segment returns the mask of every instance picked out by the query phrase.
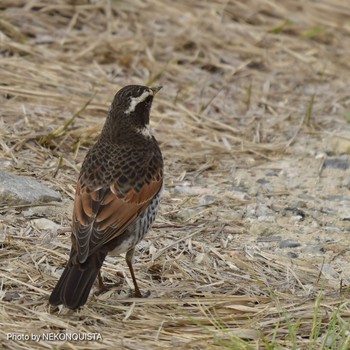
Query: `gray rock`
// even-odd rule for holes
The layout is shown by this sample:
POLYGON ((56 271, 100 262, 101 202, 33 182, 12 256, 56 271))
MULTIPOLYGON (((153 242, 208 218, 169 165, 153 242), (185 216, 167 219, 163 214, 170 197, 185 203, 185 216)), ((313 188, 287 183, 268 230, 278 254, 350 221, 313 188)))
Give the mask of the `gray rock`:
POLYGON ((229 192, 230 197, 232 197, 232 199, 235 199, 243 201, 243 200, 247 200, 249 198, 247 194, 243 191, 237 190, 233 190, 229 192))
POLYGON ((190 208, 181 210, 177 215, 178 218, 184 221, 185 221, 189 220, 197 215, 203 209, 199 207, 195 207, 197 208, 190 208))
POLYGON ((61 226, 50 220, 45 218, 40 218, 38 219, 31 220, 31 224, 36 228, 39 230, 50 231, 48 232, 56 233, 59 228, 60 230, 61 226))
POLYGON ((323 264, 321 268, 322 268, 322 273, 336 279, 340 278, 339 277, 339 273, 329 264, 325 264, 327 263, 323 264))
POLYGON ((298 258, 298 254, 293 252, 288 252, 287 255, 289 258, 294 259, 298 258))
POLYGON ((267 180, 263 178, 259 178, 261 179, 256 180, 257 183, 262 185, 269 184, 270 184, 270 181, 267 180))
POLYGON ((198 203, 199 205, 204 206, 210 205, 215 203, 216 198, 214 196, 208 195, 204 195, 199 198, 198 203))
POLYGON ((262 217, 275 216, 275 212, 266 205, 265 204, 261 204, 251 203, 246 206, 246 217, 251 218, 262 217))
POLYGON ((192 188, 189 186, 175 186, 174 189, 174 193, 180 194, 191 195, 193 194, 192 188))
POLYGON ((57 201, 61 201, 60 193, 53 190, 33 179, 29 177, 23 176, 19 176, 9 173, 4 172, 0 172, 0 205, 19 205, 43 202, 57 201))
POLYGON ((284 213, 285 215, 292 214, 294 216, 301 217, 301 219, 304 219, 306 217, 306 213, 301 209, 299 207, 293 206, 289 206, 284 209, 284 213))
POLYGON ((341 195, 329 195, 324 197, 326 198, 324 199, 331 201, 349 201, 349 198, 345 197, 341 195))
POLYGON ((298 242, 291 239, 287 239, 282 241, 281 242, 279 246, 281 248, 293 248, 301 246, 302 245, 298 242))
POLYGON ((35 214, 33 210, 32 209, 32 208, 27 209, 29 210, 22 211, 22 215, 26 218, 30 218, 34 216, 35 216, 35 214))
POLYGON ((266 236, 274 236, 278 230, 278 227, 275 226, 270 223, 258 222, 253 222, 249 229, 250 231, 253 235, 266 236))
POLYGON ((343 231, 339 228, 334 226, 325 226, 324 228, 326 232, 331 233, 340 233, 343 231))
POLYGON ((304 220, 303 216, 299 215, 296 215, 291 217, 290 216, 289 221, 292 224, 294 224, 304 220))
POLYGON ((325 251, 324 246, 321 244, 314 244, 310 245, 307 245, 303 250, 308 253, 324 253, 325 251))
POLYGON ((338 169, 345 170, 349 169, 350 165, 348 160, 341 157, 337 158, 329 159, 325 160, 324 165, 325 168, 333 168, 338 169))
POLYGON ((330 348, 335 346, 333 345, 336 344, 340 341, 341 341, 340 337, 336 334, 330 334, 330 336, 327 332, 327 334, 321 337, 320 339, 322 342, 322 344, 326 344, 325 345, 330 348))
POLYGON ((257 242, 268 242, 281 241, 281 236, 266 236, 268 237, 262 236, 257 238, 257 242))
POLYGON ((263 215, 261 216, 260 216, 256 219, 260 222, 272 222, 270 223, 276 222, 276 217, 272 215, 263 215))
POLYGON ((3 168, 9 168, 11 165, 11 161, 4 160, 0 160, 0 167, 3 168))

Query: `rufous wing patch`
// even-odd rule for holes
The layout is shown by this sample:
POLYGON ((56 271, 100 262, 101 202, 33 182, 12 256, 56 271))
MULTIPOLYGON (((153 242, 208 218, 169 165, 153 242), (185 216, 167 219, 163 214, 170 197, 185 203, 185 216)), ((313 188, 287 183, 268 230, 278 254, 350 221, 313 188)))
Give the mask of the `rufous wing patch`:
POLYGON ((78 182, 74 204, 73 221, 73 231, 76 238, 79 260, 80 262, 84 262, 88 256, 112 239, 123 233, 126 228, 135 221, 137 217, 149 204, 154 197, 160 190, 162 186, 162 178, 158 173, 151 181, 143 186, 139 192, 132 188, 122 195, 117 186, 116 182, 108 188, 101 188, 94 190, 88 190, 87 186, 82 185, 78 182))

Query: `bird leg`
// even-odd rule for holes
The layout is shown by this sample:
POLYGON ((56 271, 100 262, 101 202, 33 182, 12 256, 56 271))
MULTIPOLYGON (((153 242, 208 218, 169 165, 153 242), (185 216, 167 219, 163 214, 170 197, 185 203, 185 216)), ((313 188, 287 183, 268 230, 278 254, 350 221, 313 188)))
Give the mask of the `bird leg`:
POLYGON ((134 249, 135 248, 131 249, 126 253, 126 261, 130 271, 133 282, 135 289, 135 297, 140 298, 142 298, 143 297, 137 284, 136 278, 134 272, 132 264, 133 262, 134 249))
POLYGON ((107 289, 105 285, 104 285, 101 273, 101 271, 99 271, 98 274, 98 281, 99 291, 102 292, 107 290, 108 288, 107 289))
MULTIPOLYGON (((107 291, 116 286, 120 286, 121 282, 120 281, 110 286, 105 284, 103 281, 102 275, 100 270, 98 273, 98 290, 96 294, 97 295, 98 295, 107 291)), ((124 277, 121 272, 117 272, 116 274, 119 279, 124 279, 124 277)))

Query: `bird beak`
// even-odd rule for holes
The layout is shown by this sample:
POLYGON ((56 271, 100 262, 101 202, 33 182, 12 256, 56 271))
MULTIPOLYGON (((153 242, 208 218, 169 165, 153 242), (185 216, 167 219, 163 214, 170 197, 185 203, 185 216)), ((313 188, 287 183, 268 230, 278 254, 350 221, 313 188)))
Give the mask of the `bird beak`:
POLYGON ((159 91, 162 87, 163 86, 159 86, 150 88, 153 92, 153 96, 155 96, 159 91))

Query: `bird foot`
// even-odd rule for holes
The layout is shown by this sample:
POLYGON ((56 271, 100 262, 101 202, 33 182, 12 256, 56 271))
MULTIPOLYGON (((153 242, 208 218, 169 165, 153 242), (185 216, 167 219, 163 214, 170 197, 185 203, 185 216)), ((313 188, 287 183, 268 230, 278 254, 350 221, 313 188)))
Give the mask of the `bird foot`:
POLYGON ((119 279, 117 282, 109 284, 104 283, 102 277, 100 273, 98 275, 98 290, 95 295, 99 295, 112 289, 113 288, 118 287, 124 283, 124 277, 122 273, 121 272, 117 272, 116 274, 118 279, 119 279))

